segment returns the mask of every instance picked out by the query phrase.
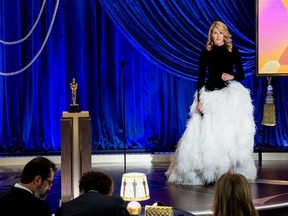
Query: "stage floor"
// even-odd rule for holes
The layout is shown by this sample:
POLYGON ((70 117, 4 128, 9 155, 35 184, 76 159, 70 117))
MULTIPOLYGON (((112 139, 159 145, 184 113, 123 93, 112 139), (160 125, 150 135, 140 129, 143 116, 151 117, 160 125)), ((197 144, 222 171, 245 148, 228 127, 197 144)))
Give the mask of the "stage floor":
MULTIPOLYGON (((196 186, 188 186, 174 185, 166 182, 165 172, 170 162, 147 162, 143 163, 139 162, 128 162, 125 167, 123 163, 116 162, 110 163, 105 162, 92 164, 93 170, 101 171, 112 176, 115 182, 114 195, 120 196, 120 184, 123 172, 142 172, 146 174, 148 180, 150 192, 150 200, 140 202, 142 206, 153 204, 155 202, 160 201, 169 206, 179 209, 187 211, 195 215, 211 215, 211 208, 214 191, 214 185, 196 186)), ((251 183, 254 203, 259 211, 260 215, 279 216, 284 216, 283 211, 288 212, 288 161, 264 160, 260 165, 257 160, 255 162, 258 168, 258 177, 256 181, 251 183), (281 208, 281 214, 279 213, 281 208)), ((19 180, 23 166, 19 165, 10 165, 0 166, 0 193, 2 193, 19 180)), ((58 207, 61 196, 61 171, 60 166, 56 173, 53 186, 48 196, 47 200, 50 204, 54 212, 58 207)))

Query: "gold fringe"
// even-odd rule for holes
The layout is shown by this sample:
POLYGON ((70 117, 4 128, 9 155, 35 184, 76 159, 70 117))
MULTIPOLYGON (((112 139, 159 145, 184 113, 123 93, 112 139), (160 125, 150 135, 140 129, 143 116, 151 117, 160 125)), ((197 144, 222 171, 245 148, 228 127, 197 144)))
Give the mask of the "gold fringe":
POLYGON ((267 126, 275 126, 276 124, 276 116, 274 100, 273 93, 273 87, 271 83, 272 79, 272 77, 267 77, 268 84, 267 89, 265 101, 263 113, 262 120, 261 124, 267 126))
POLYGON ((267 126, 275 126, 276 124, 276 118, 275 105, 274 103, 272 104, 264 104, 264 108, 262 120, 261 124, 267 126))

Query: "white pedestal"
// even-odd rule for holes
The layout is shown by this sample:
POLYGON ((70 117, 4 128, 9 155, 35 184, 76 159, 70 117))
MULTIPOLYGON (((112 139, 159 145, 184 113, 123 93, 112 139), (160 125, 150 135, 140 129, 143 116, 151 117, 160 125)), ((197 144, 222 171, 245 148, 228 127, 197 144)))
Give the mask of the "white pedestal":
POLYGON ((79 181, 83 173, 91 170, 91 119, 88 111, 81 111, 83 112, 75 113, 63 112, 61 120, 61 202, 63 203, 76 197, 79 195, 79 181))

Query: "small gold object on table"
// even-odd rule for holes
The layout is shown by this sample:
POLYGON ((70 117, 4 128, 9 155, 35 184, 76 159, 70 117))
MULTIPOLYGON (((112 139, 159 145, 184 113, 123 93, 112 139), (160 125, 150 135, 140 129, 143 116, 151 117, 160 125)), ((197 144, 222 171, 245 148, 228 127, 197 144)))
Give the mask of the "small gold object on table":
POLYGON ((174 214, 173 207, 171 206, 156 206, 146 205, 145 208, 145 216, 173 216, 174 214))
POLYGON ((72 104, 70 104, 70 111, 68 111, 74 113, 77 112, 81 112, 79 108, 79 104, 76 103, 76 99, 77 93, 78 83, 77 83, 75 78, 73 78, 72 81, 72 83, 70 83, 70 87, 72 92, 72 104))

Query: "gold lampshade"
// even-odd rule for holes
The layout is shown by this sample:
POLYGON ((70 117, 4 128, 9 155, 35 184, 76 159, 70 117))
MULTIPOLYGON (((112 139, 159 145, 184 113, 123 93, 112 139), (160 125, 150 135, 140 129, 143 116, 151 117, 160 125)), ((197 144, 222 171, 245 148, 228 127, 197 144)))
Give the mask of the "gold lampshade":
POLYGON ((130 215, 139 215, 141 212, 141 205, 136 201, 142 201, 150 199, 149 193, 149 189, 146 175, 142 173, 138 173, 134 172, 136 173, 127 173, 123 174, 122 179, 120 195, 125 201, 131 201, 127 206, 127 210, 129 211, 130 215))

